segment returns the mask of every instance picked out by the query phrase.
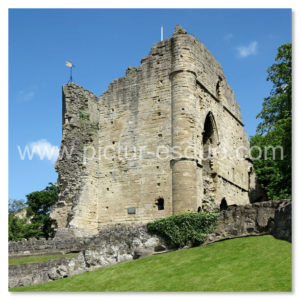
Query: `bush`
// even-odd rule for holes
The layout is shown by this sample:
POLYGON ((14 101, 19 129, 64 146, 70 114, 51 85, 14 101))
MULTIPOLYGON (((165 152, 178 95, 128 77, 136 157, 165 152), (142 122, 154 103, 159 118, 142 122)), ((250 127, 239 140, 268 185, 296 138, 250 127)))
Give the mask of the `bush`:
POLYGON ((167 218, 155 221, 147 224, 147 227, 150 232, 158 235, 165 239, 171 246, 178 247, 183 247, 186 245, 192 246, 196 246, 202 244, 207 234, 211 233, 215 228, 219 214, 217 213, 210 213, 207 212, 203 213, 187 213, 179 215, 172 216, 167 218))
POLYGON ((39 229, 35 224, 27 223, 27 219, 21 219, 18 217, 11 214, 9 216, 8 236, 10 241, 18 241, 24 239, 29 239, 34 237, 37 238, 43 237, 40 230, 39 229))

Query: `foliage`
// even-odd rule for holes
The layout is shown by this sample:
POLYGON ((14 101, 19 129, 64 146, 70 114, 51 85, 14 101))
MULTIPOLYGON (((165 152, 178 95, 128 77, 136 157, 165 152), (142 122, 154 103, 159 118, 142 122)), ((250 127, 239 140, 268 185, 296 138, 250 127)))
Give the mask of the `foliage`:
POLYGON ((263 104, 263 109, 257 116, 263 120, 258 127, 258 132, 263 133, 275 128, 278 122, 286 118, 291 116, 291 109, 292 105, 291 101, 292 85, 292 44, 283 44, 278 48, 278 52, 275 59, 276 63, 275 63, 267 70, 268 74, 267 81, 271 81, 273 83, 273 87, 271 91, 270 96, 265 98, 263 104))
POLYGON ((70 258, 74 257, 78 255, 78 253, 69 253, 67 254, 62 254, 50 255, 32 256, 23 257, 11 258, 9 260, 9 265, 17 265, 31 263, 35 263, 46 262, 52 260, 57 260, 63 258, 70 258))
POLYGON ((53 226, 56 222, 50 218, 50 208, 57 202, 58 198, 58 187, 50 183, 44 190, 40 191, 36 191, 26 195, 27 199, 27 203, 15 202, 12 207, 10 205, 9 214, 9 240, 16 241, 23 239, 28 239, 33 237, 38 238, 48 238, 53 236, 54 231, 53 226), (14 215, 14 213, 18 207, 22 206, 24 204, 27 209, 27 219, 22 219, 14 215))
POLYGON ((27 209, 27 216, 32 217, 31 222, 34 225, 39 229, 43 237, 48 238, 53 236, 54 232, 53 225, 56 223, 50 217, 50 208, 57 202, 59 190, 57 186, 50 183, 44 190, 40 191, 36 191, 26 195, 28 208, 27 209))
POLYGON ((171 245, 177 247, 182 247, 186 245, 190 245, 194 246, 203 243, 205 236, 213 230, 218 218, 218 213, 210 213, 207 212, 203 213, 187 213, 179 215, 175 215, 167 218, 152 222, 147 224, 147 227, 149 231, 162 237, 171 245))
POLYGON ((272 150, 266 151, 267 155, 262 157, 258 160, 254 160, 254 167, 258 176, 259 182, 266 191, 269 199, 273 199, 286 198, 291 196, 292 151, 292 93, 292 48, 291 44, 283 44, 278 48, 278 52, 275 59, 276 62, 267 70, 268 74, 267 81, 271 81, 273 85, 270 95, 264 99, 262 110, 257 116, 261 121, 257 129, 256 135, 251 138, 251 147, 256 146, 251 153, 254 158, 258 157, 259 151, 256 147, 260 147, 264 152, 264 148, 270 146, 282 146, 283 152, 283 157, 278 149, 273 159, 272 150))
MULTIPOLYGON (((290 172, 285 170, 288 165, 284 166, 285 160, 281 160, 281 154, 278 148, 274 153, 274 158, 271 150, 267 151, 268 153, 265 160, 264 156, 258 160, 254 160, 253 164, 261 186, 266 192, 269 199, 278 199, 289 198, 291 195, 291 177, 289 173, 290 172)), ((251 138, 251 146, 257 146, 263 149, 268 146, 272 145, 280 145, 281 141, 281 136, 275 132, 278 130, 275 130, 264 136, 260 135, 256 135, 251 138)), ((253 148, 252 153, 253 157, 258 157, 259 153, 258 148, 253 148)))
POLYGON ((20 210, 24 209, 26 206, 26 204, 24 200, 22 198, 21 200, 13 199, 14 200, 9 200, 9 214, 13 214, 20 210))
POLYGON ((276 239, 269 235, 254 237, 247 237, 223 241, 199 247, 157 255, 130 261, 69 277, 36 285, 9 289, 10 291, 21 292, 25 291, 32 292, 125 292, 209 292, 286 292, 290 292, 292 287, 292 243, 276 239))
POLYGON ((29 223, 28 224, 26 219, 20 219, 20 218, 13 215, 14 214, 9 214, 9 219, 8 230, 9 240, 12 241, 18 241, 24 239, 28 239, 34 237, 42 237, 42 235, 39 229, 36 225, 29 223))
POLYGON ((57 202, 58 198, 58 193, 59 191, 57 186, 51 183, 49 183, 49 184, 44 190, 40 191, 36 191, 26 195, 27 199, 28 210, 28 214, 29 216, 34 215, 36 216, 41 214, 44 215, 48 215, 50 212, 50 208, 57 202))

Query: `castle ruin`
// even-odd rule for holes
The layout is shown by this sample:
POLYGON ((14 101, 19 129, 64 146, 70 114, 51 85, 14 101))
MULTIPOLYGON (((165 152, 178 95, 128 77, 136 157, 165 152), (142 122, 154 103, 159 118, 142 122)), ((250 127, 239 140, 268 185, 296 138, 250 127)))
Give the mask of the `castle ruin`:
POLYGON ((243 205, 253 201, 250 196, 256 187, 255 175, 249 155, 250 146, 241 117, 240 109, 233 92, 226 80, 221 66, 198 39, 189 34, 178 25, 171 38, 155 44, 147 57, 141 58, 141 66, 128 68, 125 76, 113 81, 102 95, 98 97, 92 93, 73 83, 63 86, 63 133, 59 159, 56 164, 60 192, 59 199, 50 216, 57 220, 58 230, 71 229, 78 235, 91 235, 97 233, 101 227, 114 223, 138 222, 143 223, 181 213, 203 211, 234 204, 243 205))

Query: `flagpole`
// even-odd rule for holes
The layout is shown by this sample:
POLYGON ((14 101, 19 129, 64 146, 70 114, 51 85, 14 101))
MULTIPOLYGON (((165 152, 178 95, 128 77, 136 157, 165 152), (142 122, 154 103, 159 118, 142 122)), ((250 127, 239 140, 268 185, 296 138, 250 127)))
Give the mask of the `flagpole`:
POLYGON ((68 83, 68 84, 73 82, 72 74, 72 70, 74 66, 75 67, 71 61, 66 61, 66 66, 70 68, 70 77, 68 83))
POLYGON ((161 41, 163 41, 163 25, 161 25, 161 41))

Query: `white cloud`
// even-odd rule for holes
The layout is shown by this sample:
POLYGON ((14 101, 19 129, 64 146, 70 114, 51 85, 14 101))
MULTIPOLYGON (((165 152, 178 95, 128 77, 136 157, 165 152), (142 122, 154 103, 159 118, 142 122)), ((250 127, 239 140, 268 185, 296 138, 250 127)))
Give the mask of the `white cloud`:
POLYGON ((237 47, 238 55, 239 57, 244 58, 250 56, 248 55, 253 55, 257 54, 257 48, 258 44, 257 41, 253 41, 247 46, 241 46, 237 47))
POLYGON ((18 149, 21 160, 24 160, 27 155, 29 160, 33 160, 32 159, 34 155, 38 156, 41 160, 47 159, 53 163, 55 163, 59 154, 59 150, 58 146, 54 145, 53 145, 45 139, 41 139, 30 143, 26 145, 23 151, 22 150, 20 146, 18 146, 18 149))
POLYGON ((17 93, 17 97, 18 101, 22 102, 26 102, 32 100, 35 96, 37 91, 37 87, 35 85, 34 87, 21 90, 17 93))

